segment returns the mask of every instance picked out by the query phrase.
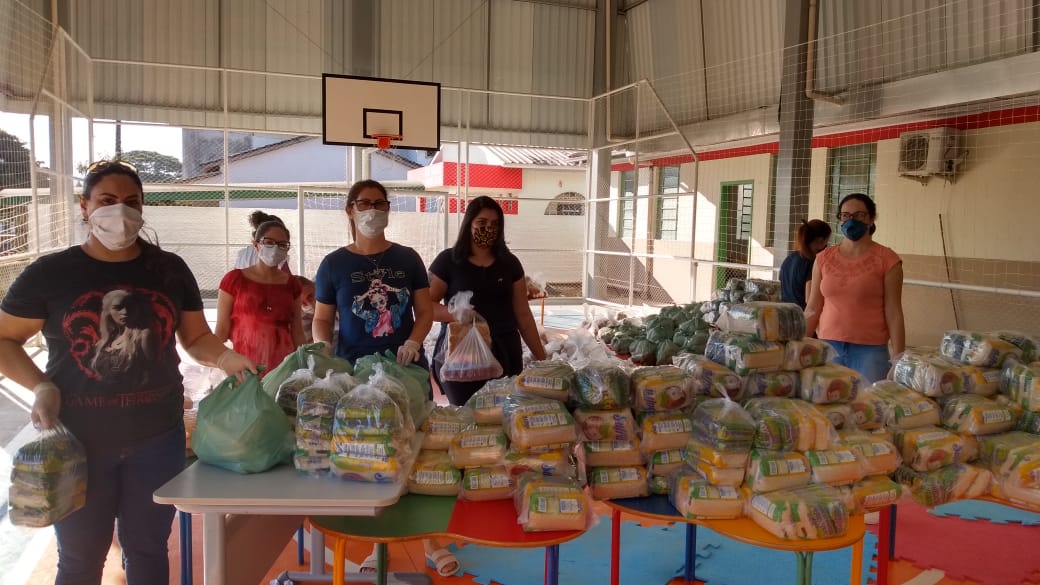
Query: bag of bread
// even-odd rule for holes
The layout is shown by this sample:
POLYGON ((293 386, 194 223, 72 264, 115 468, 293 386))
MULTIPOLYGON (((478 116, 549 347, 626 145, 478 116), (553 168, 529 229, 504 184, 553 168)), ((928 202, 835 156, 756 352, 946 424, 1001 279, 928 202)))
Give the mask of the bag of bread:
POLYGON ((857 454, 865 476, 882 475, 888 475, 895 471, 902 462, 902 460, 893 443, 878 435, 861 431, 843 431, 839 433, 840 437, 838 445, 855 450, 857 454))
POLYGON ((1008 360, 1002 371, 999 384, 1000 390, 1014 402, 1018 404, 1025 410, 1031 412, 1040 412, 1040 362, 1025 364, 1015 360, 1008 360))
POLYGON ((716 363, 701 355, 691 354, 683 354, 676 357, 676 366, 685 371, 695 394, 705 396, 712 396, 716 397, 727 396, 734 400, 740 400, 744 398, 744 385, 740 376, 723 365, 716 363))
POLYGON ((770 371, 782 369, 784 355, 784 349, 782 344, 768 341, 763 341, 752 335, 719 331, 713 331, 708 340, 705 351, 705 356, 712 361, 725 366, 740 376, 744 376, 753 371, 770 371))
POLYGON ((468 501, 484 501, 508 499, 512 497, 513 488, 511 475, 505 464, 467 468, 462 479, 459 498, 468 501))
POLYGON ((1014 331, 1008 331, 1004 330, 990 333, 989 335, 995 336, 1016 346, 1021 352, 1021 356, 1020 361, 1024 363, 1030 363, 1040 359, 1040 337, 1014 331))
POLYGON ((883 380, 875 383, 859 392, 850 405, 853 411, 853 419, 857 427, 864 430, 872 430, 883 425, 893 429, 906 429, 930 425, 938 425, 940 421, 940 411, 936 402, 895 382, 883 380))
POLYGON ((848 490, 848 500, 850 504, 850 514, 863 514, 880 510, 897 503, 902 493, 902 486, 886 476, 872 476, 864 479, 846 488, 842 488, 843 491, 848 490))
POLYGON ((544 450, 522 450, 511 444, 503 458, 504 465, 512 477, 531 471, 542 475, 574 478, 578 477, 575 460, 569 449, 563 447, 544 450))
POLYGON ((590 491, 593 498, 598 500, 637 497, 641 497, 649 495, 647 480, 647 472, 644 466, 628 466, 624 467, 593 467, 589 474, 590 491))
POLYGON ((684 451, 684 456, 691 467, 695 467, 698 460, 706 461, 717 467, 732 468, 744 468, 748 461, 749 449, 726 450, 728 451, 719 450, 710 445, 700 441, 695 435, 689 439, 684 451))
POLYGON ((847 531, 849 513, 844 497, 838 489, 827 485, 811 484, 806 486, 757 494, 751 497, 747 513, 758 525, 779 538, 787 540, 802 540, 839 537, 847 531))
POLYGON ((805 453, 812 471, 812 478, 814 482, 832 485, 846 485, 854 483, 862 479, 865 475, 857 450, 846 447, 839 447, 826 450, 810 450, 805 453))
POLYGON ((744 502, 737 488, 713 485, 693 469, 687 467, 676 470, 669 477, 669 500, 682 517, 689 519, 731 519, 743 516, 744 502))
POLYGON ((801 370, 801 381, 800 394, 803 399, 818 404, 845 403, 853 400, 863 382, 862 376, 856 370, 835 364, 822 365, 801 370))
POLYGON ((742 396, 746 398, 763 397, 788 397, 793 398, 799 395, 801 384, 801 375, 794 371, 774 371, 770 372, 753 372, 744 377, 742 396))
POLYGON ((695 394, 690 379, 682 369, 671 365, 638 367, 630 374, 630 381, 633 397, 633 403, 637 412, 653 412, 669 410, 681 410, 691 402, 695 394))
POLYGON ((977 456, 977 445, 967 437, 933 426, 911 429, 900 429, 894 433, 895 445, 899 449, 905 464, 917 471, 930 471, 941 467, 970 461, 977 456))
POLYGON ((438 450, 433 451, 425 450, 419 453, 408 477, 408 489, 409 493, 440 496, 455 495, 459 493, 462 476, 459 470, 453 465, 450 457, 446 451, 438 450))
POLYGON ((809 462, 803 454, 795 452, 776 451, 761 449, 751 449, 746 474, 746 484, 753 492, 766 492, 781 489, 787 489, 807 485, 811 479, 811 470, 809 462))
POLYGON ((517 478, 517 488, 514 494, 514 502, 518 517, 518 522, 526 532, 569 530, 585 530, 590 520, 589 506, 584 492, 573 480, 554 476, 543 476, 527 472, 517 478))
POLYGON ((574 417, 586 440, 593 441, 624 441, 633 439, 636 435, 635 428, 635 420, 630 409, 624 408, 613 410, 591 410, 579 408, 574 411, 574 417))
POLYGON ((472 409, 465 406, 436 406, 430 413, 421 428, 424 434, 421 448, 427 450, 447 450, 450 446, 453 438, 465 430, 475 426, 475 417, 472 409))
POLYGON ((974 435, 986 435, 1010 431, 1016 424, 1016 412, 1011 408, 996 401, 974 394, 953 395, 944 399, 942 409, 942 426, 952 431, 974 435))
POLYGON ((583 446, 586 464, 590 467, 613 466, 631 466, 644 464, 644 456, 640 448, 640 441, 636 438, 629 440, 601 441, 585 441, 583 446))
POLYGON ((87 469, 86 452, 83 446, 65 426, 59 422, 51 428, 38 431, 36 438, 18 449, 12 460, 8 501, 10 522, 16 526, 37 527, 50 526, 83 507, 86 503, 87 483, 87 469))
POLYGON ((832 346, 826 342, 815 338, 807 337, 802 339, 788 341, 784 346, 784 357, 782 369, 791 371, 795 371, 811 367, 821 366, 832 361, 837 356, 832 346))
POLYGON ((574 369, 566 362, 553 360, 532 361, 515 380, 516 389, 530 395, 538 396, 563 402, 567 400, 569 394, 575 383, 574 369))
POLYGON ((642 414, 639 420, 641 435, 641 447, 645 453, 661 450, 683 448, 687 442, 693 429, 690 416, 682 412, 670 411, 663 412, 653 412, 642 414))
POLYGON ((522 449, 558 443, 572 443, 576 441, 577 435, 574 420, 561 401, 518 394, 507 396, 503 405, 504 429, 510 441, 522 449))
POLYGON ((750 414, 737 403, 726 398, 714 398, 702 402, 694 412, 692 418, 692 434, 697 440, 719 451, 748 451, 754 440, 756 425, 750 414))
POLYGON ((476 427, 461 432, 453 437, 450 442, 449 452, 452 464, 459 468, 495 465, 501 463, 507 448, 506 437, 501 428, 493 427, 488 428, 476 427))
POLYGON ((502 413, 502 406, 507 396, 515 391, 514 379, 509 377, 490 380, 467 400, 466 406, 472 409, 474 415, 474 419, 477 424, 501 424, 503 420, 502 413))
POLYGON ((575 371, 575 383, 572 387, 571 398, 573 403, 581 407, 600 410, 621 408, 629 405, 629 377, 626 371, 619 366, 619 362, 609 361, 594 361, 575 371))
POLYGON ((492 379, 502 376, 502 367, 491 351, 490 331, 485 320, 476 313, 470 301, 473 295, 472 291, 459 291, 449 300, 448 308, 456 320, 447 324, 448 338, 440 372, 441 380, 457 382, 468 382, 492 379))
POLYGON ((1022 350, 1014 344, 996 335, 960 330, 952 330, 945 333, 940 344, 940 353, 945 357, 960 363, 987 368, 999 368, 1007 357, 1011 356, 1021 360, 1022 350))

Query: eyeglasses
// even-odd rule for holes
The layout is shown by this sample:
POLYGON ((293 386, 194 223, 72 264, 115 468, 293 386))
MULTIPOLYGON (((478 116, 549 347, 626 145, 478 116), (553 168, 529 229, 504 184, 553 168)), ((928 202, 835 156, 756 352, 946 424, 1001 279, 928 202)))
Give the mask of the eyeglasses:
POLYGON ((386 199, 375 200, 357 199, 352 204, 358 211, 366 211, 374 208, 381 211, 388 211, 390 208, 390 202, 386 199))
POLYGON ((851 212, 853 213, 846 212, 842 212, 837 215, 837 218, 842 222, 846 221, 850 219, 855 219, 862 222, 866 221, 869 217, 868 212, 864 211, 851 212))
POLYGON ((103 160, 97 161, 88 166, 86 174, 88 175, 105 170, 107 168, 117 166, 124 168, 138 174, 138 170, 136 166, 128 161, 116 159, 117 160, 103 160))
POLYGON ((272 248, 276 246, 283 250, 289 250, 291 245, 290 241, 277 241, 267 238, 261 238, 259 241, 260 245, 266 248, 272 248))

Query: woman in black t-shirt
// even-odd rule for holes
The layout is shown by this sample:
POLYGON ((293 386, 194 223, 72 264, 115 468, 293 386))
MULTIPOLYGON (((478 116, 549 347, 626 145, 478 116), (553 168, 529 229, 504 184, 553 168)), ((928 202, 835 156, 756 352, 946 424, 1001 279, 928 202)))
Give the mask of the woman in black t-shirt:
MULTIPOLYGON (((504 377, 519 374, 523 367, 521 337, 537 360, 545 359, 546 355, 527 297, 527 286, 522 264, 509 250, 505 243, 503 213, 500 205, 488 196, 474 198, 468 205, 454 246, 441 252, 430 266, 430 295, 435 307, 434 320, 443 322, 434 355, 439 357, 447 336, 447 323, 455 319, 442 302, 449 300, 459 291, 473 291, 473 309, 487 321, 491 335, 493 353, 502 366, 504 377)), ((435 380, 453 405, 463 405, 486 381, 467 382, 463 383, 442 381, 439 376, 441 361, 436 357, 432 370, 435 380)))
POLYGON ((791 252, 781 265, 780 273, 781 291, 781 301, 798 304, 804 311, 806 305, 809 286, 811 282, 814 261, 817 254, 827 247, 832 231, 830 225, 821 220, 814 219, 807 222, 803 220, 798 230, 796 242, 796 250, 791 252))

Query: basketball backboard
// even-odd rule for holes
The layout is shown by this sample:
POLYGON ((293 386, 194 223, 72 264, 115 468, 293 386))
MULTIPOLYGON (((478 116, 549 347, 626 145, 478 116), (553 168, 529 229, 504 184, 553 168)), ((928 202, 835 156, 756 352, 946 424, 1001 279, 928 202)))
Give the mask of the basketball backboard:
POLYGON ((364 146, 377 146, 379 136, 396 136, 391 145, 394 148, 437 150, 440 146, 440 84, 436 83, 331 74, 323 74, 323 143, 328 144, 364 146))

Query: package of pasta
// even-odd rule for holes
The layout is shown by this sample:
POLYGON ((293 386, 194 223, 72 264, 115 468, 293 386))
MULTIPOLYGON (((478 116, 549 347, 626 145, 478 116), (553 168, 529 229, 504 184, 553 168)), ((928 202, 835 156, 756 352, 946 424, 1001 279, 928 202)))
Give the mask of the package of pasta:
POLYGON ((951 464, 929 471, 916 470, 903 465, 894 473, 893 478, 908 489, 914 501, 924 506, 931 507, 938 506, 955 500, 976 498, 989 492, 993 477, 990 471, 977 466, 962 464, 951 464))
POLYGON ((894 432, 895 443, 906 465, 917 471, 929 471, 957 463, 963 463, 973 460, 978 454, 978 445, 970 438, 933 426, 926 426, 913 429, 902 429, 894 432))
POLYGON ((330 387, 319 383, 304 389, 298 393, 296 410, 295 439, 297 449, 315 452, 327 451, 331 449, 336 406, 338 402, 343 396, 343 392, 336 387, 330 387))
POLYGON ((546 450, 520 450, 514 445, 510 445, 503 457, 503 463, 513 478, 523 473, 530 471, 543 475, 577 478, 578 474, 575 459, 568 448, 558 448, 546 450))
POLYGON ((462 478, 461 487, 458 498, 468 501, 483 501, 508 499, 512 497, 513 490, 512 477, 508 468, 504 465, 474 467, 466 469, 462 478))
POLYGON ((682 517, 689 519, 731 519, 743 516, 744 510, 744 501, 737 489, 733 487, 714 485, 694 470, 688 467, 676 470, 669 477, 669 500, 682 517))
POLYGON ((782 344, 769 341, 763 341, 752 335, 719 331, 715 331, 710 335, 705 351, 705 356, 715 362, 725 366, 737 374, 743 376, 755 371, 765 371, 780 370, 783 363, 784 349, 782 344))
POLYGON ((647 473, 654 475, 663 476, 667 475, 676 469, 685 465, 685 454, 683 449, 668 449, 670 450, 655 451, 647 455, 647 473))
POLYGON ((646 467, 641 466, 627 466, 623 467, 593 467, 589 474, 590 491, 593 498, 599 500, 649 496, 646 467))
POLYGON ((747 513, 756 523, 770 533, 784 540, 804 540, 839 537, 847 531, 849 511, 843 494, 836 488, 827 485, 811 484, 806 486, 763 493, 753 495, 748 506, 747 513))
POLYGON ((942 413, 942 427, 952 431, 974 435, 987 435, 1008 431, 1014 428, 1016 421, 1016 411, 1008 405, 1003 405, 996 401, 974 394, 964 394, 951 396, 943 400, 942 413))
POLYGON ((436 406, 430 413, 422 425, 423 436, 422 449, 431 450, 447 450, 450 446, 453 438, 465 430, 475 426, 475 417, 472 409, 465 406, 436 406))
POLYGON ((1021 357, 1020 361, 1024 363, 1030 363, 1040 359, 1040 337, 1019 332, 1002 330, 990 333, 989 335, 995 336, 1016 346, 1021 352, 1021 357))
POLYGON ((714 398, 702 402, 692 415, 693 436, 699 441, 719 451, 746 451, 750 449, 754 440, 756 428, 755 421, 748 412, 737 403, 726 398, 714 398))
POLYGON ((809 450, 805 454, 810 464, 813 482, 834 485, 849 485, 862 479, 865 475, 863 467, 857 450, 849 447, 835 446, 834 448, 825 450, 809 450))
POLYGON ((593 409, 615 409, 624 407, 629 405, 629 377, 626 371, 620 367, 618 362, 600 360, 592 362, 576 370, 574 376, 575 383, 571 388, 571 400, 576 406, 593 409))
POLYGON ((1002 392, 1026 411, 1031 412, 1040 412, 1040 362, 1035 362, 1031 364, 1025 364, 1015 360, 1009 360, 1001 372, 1000 387, 1002 392))
POLYGON ((862 514, 881 510, 890 505, 897 503, 902 493, 902 485, 885 476, 872 476, 864 479, 842 490, 848 490, 850 509, 851 514, 862 514))
POLYGON ((713 362, 704 356, 693 354, 685 354, 676 357, 676 365, 684 370, 696 395, 718 397, 727 396, 734 400, 740 400, 744 398, 744 386, 740 376, 723 365, 713 362))
POLYGON ((503 405, 504 429, 511 443, 522 449, 559 443, 573 443, 578 439, 574 420, 561 401, 518 394, 507 396, 503 405))
POLYGON ((621 441, 630 440, 636 437, 635 421, 630 408, 623 408, 612 410, 594 410, 579 408, 574 411, 574 417, 584 436, 584 440, 595 441, 621 441))
POLYGON ((641 447, 645 453, 662 450, 681 448, 685 446, 693 429, 690 416, 685 413, 674 411, 644 413, 639 421, 641 436, 641 447))
POLYGON ((415 428, 408 428, 398 403, 381 389, 363 383, 345 395, 337 402, 334 423, 334 438, 374 436, 392 436, 411 437, 415 428))
POLYGON ((406 446, 396 442, 388 437, 368 437, 352 438, 341 441, 334 440, 333 450, 330 456, 330 473, 342 479, 374 483, 391 483, 401 479, 408 469, 407 462, 410 455, 406 446))
POLYGON ((806 332, 806 324, 803 311, 798 305, 791 303, 763 302, 746 302, 729 306, 720 316, 715 325, 721 330, 738 333, 750 334, 764 341, 782 341, 803 339, 806 332))
POLYGON ((784 358, 782 366, 784 370, 796 371, 811 367, 821 366, 832 361, 837 356, 832 346, 826 342, 815 338, 806 337, 802 339, 791 340, 784 344, 784 358))
POLYGON ((516 378, 515 383, 516 389, 528 394, 556 400, 563 402, 567 400, 575 381, 574 369, 566 362, 549 360, 531 362, 516 378))
POLYGON ((515 391, 514 378, 500 378, 498 379, 490 380, 467 400, 466 406, 471 408, 474 414, 474 419, 477 424, 501 424, 503 419, 502 414, 502 406, 507 396, 515 391))
POLYGON ((1018 346, 996 335, 960 330, 952 330, 945 333, 940 344, 940 354, 956 362, 987 368, 999 368, 1007 357, 1011 356, 1021 360, 1022 351, 1018 346))
POLYGON ((494 427, 486 428, 476 427, 461 432, 453 437, 450 442, 449 452, 452 464, 459 468, 484 466, 500 464, 507 448, 506 436, 500 428, 494 427))
POLYGON ((297 448, 294 453, 293 458, 294 468, 303 475, 318 477, 327 475, 330 469, 330 451, 311 451, 297 448))
POLYGON ((811 481, 811 470, 809 462, 803 454, 796 452, 759 449, 751 449, 746 474, 746 484, 753 492, 765 492, 798 487, 806 485, 811 481))
POLYGON ((842 448, 850 448, 857 453, 864 475, 868 476, 879 475, 888 475, 895 471, 903 461, 895 446, 892 442, 877 434, 860 431, 841 431, 838 445, 842 448))
POLYGON ((717 467, 732 468, 743 468, 747 465, 749 449, 719 450, 708 444, 701 441, 695 436, 690 438, 684 450, 684 455, 687 461, 691 466, 695 466, 698 460, 706 461, 717 467))
POLYGON ((408 491, 415 494, 445 496, 455 495, 459 493, 462 474, 453 464, 447 452, 440 450, 424 450, 419 453, 408 476, 408 491))
POLYGON ((801 385, 801 374, 796 371, 772 371, 768 372, 752 372, 745 376, 743 382, 743 390, 741 394, 744 398, 767 397, 788 397, 793 398, 798 397, 801 385))
POLYGON ((845 428, 852 428, 856 426, 853 416, 853 412, 849 403, 835 403, 833 404, 817 404, 817 409, 829 419, 833 427, 837 430, 841 430, 845 428))
POLYGON ((653 412, 682 409, 690 403, 695 395, 691 380, 683 370, 675 366, 669 365, 639 367, 632 371, 630 378, 634 407, 637 412, 653 412))
POLYGON ((818 404, 845 403, 853 400, 863 382, 862 376, 856 371, 850 368, 835 364, 806 368, 801 371, 801 381, 800 394, 803 399, 818 404))
POLYGON ((589 503, 583 490, 571 479, 527 473, 517 478, 517 485, 514 495, 514 501, 519 523, 526 532, 578 530, 586 529, 591 519, 589 503))
POLYGON ((1005 477, 1014 469, 1024 462, 1040 459, 1040 436, 1018 431, 1013 431, 979 438, 979 464, 991 470, 999 477, 1005 477))
POLYGON ((747 400, 745 405, 748 412, 754 419, 756 423, 754 446, 765 449, 806 451, 810 449, 828 449, 836 438, 836 433, 829 419, 818 410, 814 405, 798 399, 764 397, 747 400))
POLYGON ((611 466, 631 466, 644 464, 644 456, 640 448, 640 443, 638 439, 619 441, 586 441, 583 446, 586 464, 590 467, 611 466))
POLYGON ((50 526, 84 506, 86 502, 87 478, 86 452, 83 446, 67 428, 59 422, 49 429, 41 430, 35 438, 18 449, 12 460, 8 500, 10 522, 16 526, 37 527, 50 526))
POLYGON ((930 425, 938 425, 940 421, 940 409, 935 401, 896 382, 881 380, 861 390, 850 405, 853 411, 853 417, 857 427, 864 430, 870 430, 883 425, 893 429, 906 429, 930 425))

